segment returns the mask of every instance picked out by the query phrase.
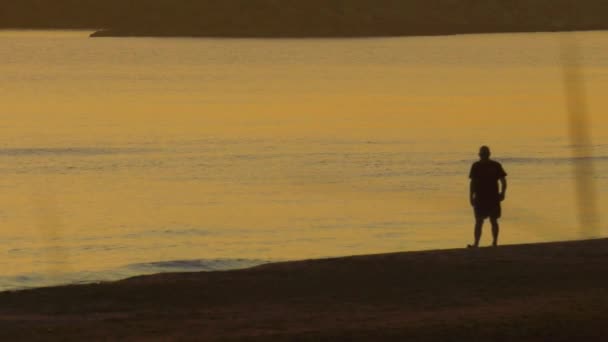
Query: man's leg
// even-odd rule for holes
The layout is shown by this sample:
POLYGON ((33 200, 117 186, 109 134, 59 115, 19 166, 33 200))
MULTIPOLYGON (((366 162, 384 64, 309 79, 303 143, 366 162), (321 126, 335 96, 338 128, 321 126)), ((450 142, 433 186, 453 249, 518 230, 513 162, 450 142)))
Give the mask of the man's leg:
POLYGON ((497 246, 497 244, 499 233, 499 229, 498 218, 494 217, 491 217, 490 220, 492 226, 493 242, 492 246, 497 246))
POLYGON ((474 234, 475 241, 473 246, 476 247, 478 247, 482 232, 483 222, 484 224, 484 219, 479 217, 476 217, 475 227, 474 234))

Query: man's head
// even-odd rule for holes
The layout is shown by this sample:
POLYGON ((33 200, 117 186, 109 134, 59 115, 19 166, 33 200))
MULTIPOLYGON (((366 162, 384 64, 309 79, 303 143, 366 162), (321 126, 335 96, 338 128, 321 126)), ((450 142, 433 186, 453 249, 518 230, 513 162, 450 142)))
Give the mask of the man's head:
POLYGON ((479 156, 481 159, 482 160, 489 160, 491 154, 490 149, 489 147, 484 145, 485 146, 481 146, 479 152, 479 156))

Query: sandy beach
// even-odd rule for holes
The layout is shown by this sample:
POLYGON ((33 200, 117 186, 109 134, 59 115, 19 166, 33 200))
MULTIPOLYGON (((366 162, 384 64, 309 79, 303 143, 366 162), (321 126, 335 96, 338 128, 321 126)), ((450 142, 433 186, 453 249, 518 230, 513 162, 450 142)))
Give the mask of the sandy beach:
POLYGON ((113 283, 68 286, 0 293, 0 340, 83 340, 88 339, 183 340, 397 340, 436 341, 488 340, 509 341, 549 340, 553 341, 604 340, 608 334, 605 318, 608 313, 608 239, 509 246, 489 248, 400 253, 269 264, 237 271, 167 274, 137 277, 113 283))

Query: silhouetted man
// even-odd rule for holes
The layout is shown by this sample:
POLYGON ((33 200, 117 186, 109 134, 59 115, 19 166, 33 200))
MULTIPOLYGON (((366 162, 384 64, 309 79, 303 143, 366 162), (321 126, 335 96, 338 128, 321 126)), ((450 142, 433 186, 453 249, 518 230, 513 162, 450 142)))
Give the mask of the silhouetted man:
POLYGON ((468 247, 475 248, 479 246, 484 220, 489 217, 492 226, 493 242, 493 246, 497 246, 498 241, 499 229, 498 219, 501 217, 501 203, 505 198, 507 186, 506 177, 507 175, 501 164, 490 159, 491 152, 488 146, 482 146, 479 151, 480 160, 473 164, 470 173, 470 202, 474 209, 475 219, 476 220, 474 234, 475 241, 473 245, 468 245, 468 247), (501 186, 499 192, 499 181, 501 186))

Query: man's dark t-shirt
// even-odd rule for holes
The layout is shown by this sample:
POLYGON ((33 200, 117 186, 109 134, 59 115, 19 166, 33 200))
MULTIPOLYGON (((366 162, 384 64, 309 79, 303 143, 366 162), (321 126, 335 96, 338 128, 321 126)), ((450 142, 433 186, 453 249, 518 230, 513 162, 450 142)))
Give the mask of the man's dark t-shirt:
POLYGON ((495 205, 500 203, 500 200, 498 184, 498 180, 507 176, 501 164, 492 160, 488 160, 484 161, 478 161, 473 164, 469 176, 473 182, 473 190, 475 193, 475 199, 476 205, 487 206, 495 205))

